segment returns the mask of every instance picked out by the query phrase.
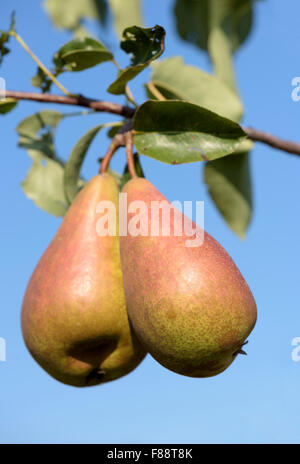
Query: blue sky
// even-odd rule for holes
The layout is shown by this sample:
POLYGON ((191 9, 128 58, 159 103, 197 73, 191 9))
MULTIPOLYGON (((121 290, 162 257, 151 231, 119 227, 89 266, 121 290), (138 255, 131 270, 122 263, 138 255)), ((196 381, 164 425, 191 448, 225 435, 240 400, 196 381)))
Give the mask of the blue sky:
MULTIPOLYGON (((177 375, 163 368, 149 356, 133 373, 119 380, 96 388, 78 389, 61 384, 51 378, 32 360, 23 343, 20 327, 20 309, 27 282, 38 260, 56 232, 61 220, 45 213, 24 196, 20 186, 30 165, 26 151, 17 148, 16 126, 24 117, 47 107, 36 103, 25 102, 0 121, 2 175, 1 188, 1 289, 0 336, 6 339, 8 361, 0 363, 0 443, 300 443, 299 416, 300 362, 292 362, 292 338, 300 337, 299 250, 300 223, 299 204, 299 159, 257 143, 251 157, 254 194, 254 215, 245 243, 241 242, 226 226, 208 196, 202 177, 201 163, 170 167, 143 156, 142 162, 146 175, 170 200, 205 200, 205 227, 230 253, 250 285, 258 305, 258 321, 247 346, 248 357, 240 357, 221 375, 206 379, 193 379, 177 375)), ((244 123, 289 139, 299 140, 300 103, 291 100, 291 79, 300 75, 299 49, 300 45, 300 3, 296 0, 285 2, 274 0, 257 2, 255 27, 249 39, 236 56, 236 68, 239 87, 246 111, 244 123)), ((16 9, 18 31, 43 61, 48 63, 54 51, 69 39, 69 35, 54 29, 44 12, 40 0, 1 2, 0 28, 7 27, 12 9, 16 9)), ((147 25, 161 24, 167 29, 166 56, 183 55, 186 62, 210 71, 208 58, 191 45, 186 44, 176 36, 174 19, 171 13, 173 0, 144 0, 144 14, 147 25)), ((98 98, 105 98, 104 91, 112 79, 113 66, 108 63, 83 73, 65 74, 60 79, 69 89, 98 98)), ((0 73, 6 80, 8 89, 30 91, 30 78, 35 71, 35 66, 18 44, 13 43, 13 52, 5 61, 0 73)), ((116 120, 114 116, 98 114, 84 118, 71 118, 58 127, 57 144, 59 155, 66 158, 77 139, 90 127, 101 122, 116 120)), ((84 174, 87 179, 97 172, 97 158, 105 153, 108 139, 99 134, 84 165, 84 174)), ((99 33, 123 66, 127 61, 111 31, 99 33)), ((139 102, 145 99, 141 85, 147 79, 147 70, 132 87, 139 102)), ((122 169, 124 155, 118 153, 112 167, 122 169)), ((108 97, 114 101, 121 101, 116 97, 108 97)))

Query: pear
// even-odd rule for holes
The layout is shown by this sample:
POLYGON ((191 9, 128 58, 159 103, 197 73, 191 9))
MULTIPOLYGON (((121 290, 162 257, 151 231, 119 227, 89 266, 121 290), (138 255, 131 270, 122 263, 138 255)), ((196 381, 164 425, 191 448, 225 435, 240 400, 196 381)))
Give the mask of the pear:
POLYGON ((118 200, 119 190, 113 178, 106 173, 92 178, 75 198, 53 240, 39 262, 30 280, 24 298, 22 309, 22 331, 25 342, 34 359, 52 376, 63 383, 79 387, 95 385, 116 379, 132 371, 145 356, 145 352, 133 332, 128 320, 123 287, 118 235, 98 236, 96 229, 99 216, 96 211, 99 201, 110 201, 118 210, 118 200))
POLYGON ((255 301, 247 284, 231 258, 225 250, 215 239, 177 210, 171 210, 170 235, 163 232, 161 219, 171 205, 166 198, 146 179, 136 178, 129 181, 122 190, 127 194, 128 213, 127 218, 129 232, 120 237, 120 247, 125 295, 129 317, 136 334, 145 348, 160 364, 174 372, 191 377, 209 377, 219 374, 229 366, 240 352, 244 354, 242 346, 255 325, 257 314, 255 301), (195 235, 201 244, 201 232, 204 239, 201 246, 188 246, 192 238, 190 234, 191 227, 195 228, 195 235), (154 202, 163 202, 161 218, 151 214, 154 202), (189 224, 180 236, 175 226, 179 217, 179 222, 189 224))

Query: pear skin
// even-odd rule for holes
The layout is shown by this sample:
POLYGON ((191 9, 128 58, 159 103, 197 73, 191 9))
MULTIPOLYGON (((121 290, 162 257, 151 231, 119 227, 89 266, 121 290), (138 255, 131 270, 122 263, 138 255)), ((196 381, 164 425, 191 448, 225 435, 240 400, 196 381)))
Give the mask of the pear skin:
POLYGON ((64 383, 79 387, 95 385, 116 379, 129 373, 141 362, 145 355, 145 351, 138 341, 129 323, 126 308, 120 259, 118 236, 99 236, 95 229, 100 215, 95 212, 100 201, 113 201, 118 214, 118 188, 113 178, 107 174, 102 174, 91 179, 75 198, 53 240, 45 252, 32 275, 25 294, 22 309, 22 331, 25 342, 34 359, 54 378, 64 383))
POLYGON ((138 200, 143 201, 147 206, 147 211, 139 210, 139 221, 133 219, 137 212, 128 213, 128 227, 133 220, 140 224, 148 222, 148 235, 138 235, 130 233, 120 237, 120 246, 124 285, 128 314, 136 334, 145 348, 160 364, 174 372, 191 377, 209 377, 219 374, 229 366, 239 353, 243 353, 242 346, 255 325, 257 315, 256 304, 249 287, 231 258, 222 246, 213 238, 180 213, 180 220, 198 228, 198 234, 204 233, 204 240, 201 246, 186 247, 187 241, 192 239, 184 233, 180 236, 174 235, 174 213, 172 218, 169 236, 162 236, 162 220, 158 226, 160 236, 151 236, 149 232, 155 217, 151 218, 151 201, 163 201, 170 206, 166 198, 146 179, 137 178, 129 181, 123 188, 123 193, 127 193, 127 200, 129 211, 131 202, 138 200))

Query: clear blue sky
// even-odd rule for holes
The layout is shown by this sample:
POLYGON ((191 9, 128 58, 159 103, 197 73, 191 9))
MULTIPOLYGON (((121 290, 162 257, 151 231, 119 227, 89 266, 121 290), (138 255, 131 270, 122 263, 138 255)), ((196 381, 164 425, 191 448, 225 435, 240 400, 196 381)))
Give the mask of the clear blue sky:
MULTIPOLYGON (((254 193, 254 215, 246 241, 242 242, 227 228, 208 196, 202 180, 202 166, 198 164, 171 167, 143 157, 142 161, 147 177, 171 200, 205 200, 205 214, 206 228, 231 254, 251 287, 258 304, 258 321, 247 346, 248 357, 240 357, 221 375, 207 379, 193 379, 177 375, 164 369, 149 356, 133 373, 119 380, 96 388, 78 389, 61 384, 49 377, 32 359, 25 348, 20 331, 20 309, 27 282, 39 258, 51 240, 62 220, 44 213, 23 195, 20 185, 30 165, 26 152, 18 148, 15 127, 23 118, 46 106, 27 102, 0 121, 2 177, 1 184, 1 289, 0 334, 7 341, 7 362, 0 362, 0 443, 295 443, 300 443, 299 414, 300 363, 291 360, 292 338, 300 337, 299 252, 300 222, 299 206, 300 188, 299 178, 300 159, 257 143, 251 157, 254 193)), ((238 83, 246 110, 245 123, 300 142, 300 104, 291 100, 291 79, 300 75, 300 3, 296 0, 285 2, 275 0, 257 2, 255 27, 251 36, 236 57, 238 83)), ((1 2, 0 28, 7 27, 12 9, 16 9, 18 31, 41 58, 48 64, 53 52, 69 39, 69 35, 54 29, 43 10, 41 1, 32 0, 1 2)), ((186 62, 210 70, 206 56, 177 38, 171 9, 174 0, 144 0, 146 25, 162 24, 167 30, 166 57, 182 53, 186 62)), ((101 99, 114 71, 111 64, 105 64, 83 74, 64 74, 61 79, 70 89, 101 99)), ((18 44, 13 44, 13 52, 5 61, 0 73, 7 81, 7 87, 16 90, 31 90, 30 79, 36 67, 18 44)), ((115 120, 111 115, 94 115, 84 118, 72 118, 62 124, 58 131, 57 144, 61 157, 66 158, 78 137, 97 122, 115 120)), ((87 179, 96 173, 97 167, 96 159, 104 153, 107 146, 106 137, 99 135, 84 165, 84 174, 87 179)), ((103 37, 122 64, 126 63, 113 34, 106 31, 103 37)), ((140 102, 145 97, 139 86, 132 86, 140 102)), ((112 166, 121 169, 122 157, 119 153, 112 166)), ((137 82, 146 82, 147 71, 137 82)))

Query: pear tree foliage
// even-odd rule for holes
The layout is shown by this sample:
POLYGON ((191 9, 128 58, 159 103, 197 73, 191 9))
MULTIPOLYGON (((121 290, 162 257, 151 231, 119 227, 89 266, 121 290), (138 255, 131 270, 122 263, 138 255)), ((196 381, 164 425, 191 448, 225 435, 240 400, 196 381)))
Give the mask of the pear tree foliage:
MULTIPOLYGON (((213 71, 209 73, 189 63, 181 56, 164 56, 166 31, 160 24, 145 28, 143 15, 143 0, 135 0, 44 0, 43 5, 44 11, 50 18, 55 28, 69 32, 73 36, 49 57, 40 57, 42 62, 47 63, 50 74, 33 63, 31 85, 46 95, 54 90, 54 82, 51 75, 58 79, 62 73, 82 73, 92 68, 96 79, 108 63, 112 68, 109 87, 101 89, 101 100, 109 100, 109 94, 119 95, 121 105, 125 98, 135 113, 131 121, 136 152, 134 158, 138 174, 143 177, 142 156, 148 156, 166 164, 200 163, 203 168, 203 181, 212 200, 229 227, 240 237, 244 237, 251 219, 252 211, 252 185, 249 165, 253 143, 248 140, 240 125, 244 114, 244 109, 237 90, 233 64, 234 56, 250 35, 254 20, 255 6, 253 0, 202 0, 197 2, 188 0, 174 0, 172 12, 178 35, 186 44, 207 55, 211 61, 213 71), (117 64, 112 52, 107 45, 106 36, 109 29, 113 30, 116 40, 127 57, 127 65, 122 68, 117 64), (144 76, 144 101, 137 106, 133 100, 135 79, 139 75, 144 76)), ((88 132, 73 142, 73 146, 67 159, 61 159, 55 140, 56 133, 71 114, 49 110, 44 110, 26 117, 18 126, 19 146, 25 149, 32 162, 22 186, 24 192, 39 207, 56 216, 64 215, 78 192, 85 183, 81 171, 87 153, 97 149, 95 139, 100 131, 106 130, 109 146, 112 138, 129 119, 123 118, 118 122, 91 125, 88 132)), ((12 31, 17 30, 14 17, 8 31, 0 31, 0 66, 14 47, 12 31)), ((0 117, 7 115, 17 107, 17 101, 11 97, 0 101, 0 117)), ((129 179, 128 168, 125 161, 123 173, 111 172, 121 187, 129 179)), ((88 112, 84 111, 76 117, 85 117, 88 112)))

